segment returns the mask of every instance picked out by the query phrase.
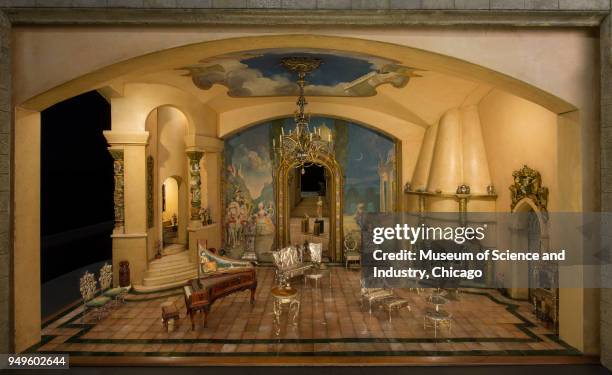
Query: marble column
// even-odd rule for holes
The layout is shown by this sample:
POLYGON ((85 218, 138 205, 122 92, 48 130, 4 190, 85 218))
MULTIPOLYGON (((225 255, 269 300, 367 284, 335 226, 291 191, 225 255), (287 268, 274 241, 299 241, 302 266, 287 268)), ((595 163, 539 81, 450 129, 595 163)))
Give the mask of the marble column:
POLYGON ((147 183, 146 179, 147 163, 146 147, 148 143, 149 133, 145 131, 126 131, 112 130, 103 132, 109 146, 109 152, 113 158, 114 176, 115 182, 114 201, 115 226, 112 236, 112 250, 113 284, 118 285, 118 277, 119 263, 123 261, 129 262, 131 281, 133 285, 141 284, 148 265, 147 248, 148 241, 147 224, 147 183))
POLYGON ((111 149, 109 151, 114 160, 113 164, 114 168, 114 214, 115 220, 114 233, 124 233, 124 224, 125 220, 124 213, 124 154, 123 149, 111 149))
POLYGON ((189 180, 191 203, 191 212, 190 214, 191 226, 201 224, 200 214, 201 206, 201 180, 200 169, 201 171, 200 163, 204 153, 200 151, 188 151, 187 154, 189 161, 189 170, 190 182, 189 180))

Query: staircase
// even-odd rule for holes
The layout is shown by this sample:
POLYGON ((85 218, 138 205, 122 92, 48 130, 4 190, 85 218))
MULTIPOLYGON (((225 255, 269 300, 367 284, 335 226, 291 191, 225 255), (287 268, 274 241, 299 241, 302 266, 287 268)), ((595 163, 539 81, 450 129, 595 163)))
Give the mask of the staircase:
MULTIPOLYGON (((317 217, 317 205, 318 197, 303 197, 299 203, 294 207, 291 213, 291 217, 303 217, 306 213, 310 217, 317 217)), ((327 216, 327 210, 328 212, 327 205, 324 198, 323 200, 323 217, 327 216)))
POLYGON ((154 292, 184 285, 190 280, 197 277, 197 268, 196 264, 190 261, 188 252, 183 244, 173 244, 166 247, 162 250, 162 258, 151 261, 145 274, 141 285, 134 285, 134 290, 138 292, 154 292))

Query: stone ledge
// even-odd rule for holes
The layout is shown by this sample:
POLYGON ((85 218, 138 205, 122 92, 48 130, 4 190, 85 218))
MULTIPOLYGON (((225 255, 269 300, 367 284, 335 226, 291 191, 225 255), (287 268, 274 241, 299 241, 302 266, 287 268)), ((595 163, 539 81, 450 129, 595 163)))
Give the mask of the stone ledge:
POLYGON ((392 26, 438 26, 471 25, 543 27, 597 27, 609 12, 599 10, 579 11, 485 10, 386 10, 323 10, 223 9, 102 9, 83 8, 76 10, 72 8, 7 8, 3 11, 14 25, 40 25, 241 25, 274 27, 275 26, 369 26, 377 27, 392 26))
POLYGON ((361 9, 365 8, 382 10, 395 9, 464 9, 468 10, 489 9, 529 9, 552 10, 556 9, 577 10, 610 10, 610 0, 604 0, 305 0, 303 7, 298 0, 3 0, 0 7, 9 8, 25 7, 38 8, 130 8, 150 9, 171 8, 183 9, 198 8, 246 9, 251 8, 282 9, 361 9))

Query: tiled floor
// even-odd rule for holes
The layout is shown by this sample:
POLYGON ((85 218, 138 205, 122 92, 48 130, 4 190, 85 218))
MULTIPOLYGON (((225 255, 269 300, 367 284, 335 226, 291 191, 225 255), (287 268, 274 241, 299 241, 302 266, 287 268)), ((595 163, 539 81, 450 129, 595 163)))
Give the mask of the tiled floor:
POLYGON ((74 356, 84 355, 235 356, 321 355, 402 356, 499 355, 580 355, 575 350, 555 338, 551 331, 538 324, 531 313, 527 303, 508 300, 493 290, 466 290, 444 307, 453 315, 452 332, 444 329, 434 338, 433 329, 423 327, 423 311, 430 306, 425 299, 426 292, 420 295, 410 290, 396 290, 396 293, 410 300, 412 311, 403 310, 395 314, 391 323, 386 313, 377 309, 371 314, 360 306, 359 271, 331 266, 332 286, 324 278, 318 290, 309 285, 305 286, 300 278, 293 283, 300 291, 301 308, 297 327, 288 322, 286 313, 282 315, 280 336, 275 334, 270 291, 273 281, 273 268, 261 267, 257 269, 258 283, 255 306, 249 305, 249 291, 231 295, 214 303, 206 329, 198 324, 193 332, 185 312, 182 291, 178 289, 157 294, 130 294, 127 303, 114 309, 98 323, 90 316, 85 315, 85 323, 81 323, 80 306, 44 327, 42 342, 31 350, 67 352, 74 356), (174 332, 166 333, 160 321, 160 305, 167 301, 173 301, 181 312, 181 323, 174 332))

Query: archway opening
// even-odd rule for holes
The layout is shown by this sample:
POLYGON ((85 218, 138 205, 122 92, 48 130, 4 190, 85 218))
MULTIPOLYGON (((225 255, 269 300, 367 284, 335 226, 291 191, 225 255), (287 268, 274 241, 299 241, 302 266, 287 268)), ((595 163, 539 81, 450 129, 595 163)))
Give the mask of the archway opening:
POLYGON ((161 190, 162 208, 162 226, 162 243, 164 248, 170 244, 180 244, 179 235, 179 187, 180 183, 176 177, 169 177, 163 182, 161 190))
POLYGON ((330 226, 330 219, 329 215, 332 197, 328 193, 328 188, 332 183, 331 178, 332 174, 330 170, 321 164, 310 164, 305 166, 293 168, 289 173, 288 186, 287 191, 291 193, 289 207, 290 213, 289 244, 301 244, 313 242, 322 244, 322 256, 324 260, 329 260, 333 254, 329 254, 330 226))

